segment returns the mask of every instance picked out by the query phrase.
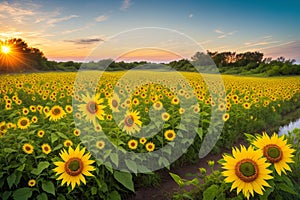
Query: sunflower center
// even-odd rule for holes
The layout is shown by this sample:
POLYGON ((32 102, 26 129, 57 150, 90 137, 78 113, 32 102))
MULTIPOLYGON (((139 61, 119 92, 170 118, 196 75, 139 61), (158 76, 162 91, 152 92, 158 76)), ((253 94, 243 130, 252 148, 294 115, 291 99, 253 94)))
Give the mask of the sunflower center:
POLYGON ((72 158, 68 160, 65 165, 65 169, 66 173, 70 175, 71 176, 76 176, 80 174, 83 170, 83 164, 81 160, 82 159, 76 158, 72 158))
POLYGON ((94 114, 98 111, 98 107, 96 103, 92 101, 90 101, 87 105, 87 109, 89 113, 94 114))
POLYGON ((271 163, 275 163, 280 161, 282 158, 282 150, 277 145, 273 144, 269 144, 264 147, 264 155, 271 163))
POLYGON ((130 115, 131 116, 127 116, 124 121, 125 125, 129 127, 130 127, 134 124, 134 120, 132 116, 130 115))
POLYGON ((30 151, 31 149, 31 147, 27 146, 25 148, 26 151, 30 151))
POLYGON ((171 132, 167 134, 168 139, 169 138, 172 138, 173 137, 173 133, 171 132))
POLYGON ((112 105, 114 108, 118 107, 118 103, 114 98, 112 101, 112 105))
POLYGON ((26 126, 27 124, 27 120, 23 120, 19 123, 23 126, 26 126))
POLYGON ((55 116, 60 114, 61 112, 62 111, 58 108, 56 108, 52 110, 52 114, 55 115, 55 116))
POLYGON ((238 177, 243 181, 248 183, 254 181, 258 176, 258 167, 256 163, 250 159, 244 159, 237 163, 237 164, 235 168, 235 172, 238 177))

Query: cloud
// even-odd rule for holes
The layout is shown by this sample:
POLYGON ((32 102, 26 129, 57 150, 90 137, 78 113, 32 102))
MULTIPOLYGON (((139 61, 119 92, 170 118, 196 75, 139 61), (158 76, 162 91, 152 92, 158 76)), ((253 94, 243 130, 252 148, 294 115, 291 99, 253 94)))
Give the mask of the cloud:
POLYGON ((27 19, 27 17, 35 15, 36 13, 34 10, 37 6, 33 4, 27 4, 29 3, 22 5, 24 4, 15 3, 1 2, 0 5, 0 18, 12 19, 15 22, 19 23, 23 23, 23 21, 27 19), (31 9, 30 9, 26 7, 31 7, 31 9))
POLYGON ((216 38, 223 39, 221 38, 225 38, 232 35, 236 33, 237 31, 228 32, 228 33, 225 32, 219 29, 214 30, 214 32, 220 35, 216 38))
POLYGON ((68 42, 76 44, 91 44, 99 42, 104 41, 103 39, 99 38, 93 38, 89 39, 84 39, 68 40, 64 40, 64 42, 68 42))
POLYGON ((53 18, 47 21, 48 26, 49 25, 52 25, 63 21, 67 21, 73 18, 77 18, 80 16, 76 15, 71 15, 67 16, 59 18, 53 18))
POLYGON ((94 19, 98 22, 102 22, 106 20, 107 20, 108 17, 104 15, 100 15, 102 16, 98 16, 97 18, 94 19))
POLYGON ((190 13, 188 17, 190 18, 194 17, 193 16, 192 12, 191 15, 190 13))
POLYGON ((120 8, 121 10, 125 10, 129 8, 130 7, 132 3, 131 0, 124 0, 120 8))

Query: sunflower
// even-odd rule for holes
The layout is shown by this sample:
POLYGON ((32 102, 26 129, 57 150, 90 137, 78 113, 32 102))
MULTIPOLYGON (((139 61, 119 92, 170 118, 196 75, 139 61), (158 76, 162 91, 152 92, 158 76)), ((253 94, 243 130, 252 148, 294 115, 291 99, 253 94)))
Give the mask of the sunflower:
POLYGON ((73 134, 78 137, 81 133, 80 129, 74 129, 73 134))
POLYGON ((36 181, 34 179, 30 179, 28 182, 28 186, 30 187, 34 187, 36 185, 36 181))
POLYGON ((0 123, 0 133, 1 133, 5 134, 7 131, 7 126, 5 121, 4 121, 0 123))
POLYGON ((170 117, 170 114, 166 112, 165 112, 161 114, 162 120, 164 121, 168 121, 170 117))
POLYGON ((183 108, 179 108, 179 114, 183 114, 185 111, 185 109, 183 108))
POLYGON ((28 143, 25 143, 22 148, 25 153, 28 154, 32 154, 34 149, 32 145, 28 143))
POLYGON ((51 121, 55 121, 59 120, 65 116, 66 114, 62 107, 60 106, 55 105, 57 106, 53 106, 49 112, 47 113, 47 117, 51 117, 48 119, 51 121))
POLYGON ((26 117, 22 117, 18 120, 17 125, 18 127, 23 130, 28 128, 30 125, 30 120, 26 117))
POLYGON ((86 181, 84 175, 87 176, 92 176, 94 175, 89 172, 95 170, 95 169, 91 164, 95 162, 94 160, 90 160, 91 155, 92 154, 88 153, 84 155, 85 151, 85 147, 80 150, 79 144, 74 151, 73 147, 69 147, 68 152, 66 150, 62 150, 60 154, 60 157, 64 160, 62 161, 54 162, 54 163, 57 167, 52 171, 56 172, 56 176, 61 175, 56 179, 58 180, 62 180, 61 186, 62 184, 63 186, 66 182, 69 186, 71 183, 72 191, 76 185, 80 186, 80 182, 82 182, 86 185, 86 181))
POLYGON ((101 150, 102 149, 105 147, 105 142, 102 140, 100 140, 96 142, 96 147, 101 150))
POLYGON ((73 107, 70 105, 66 105, 65 108, 66 112, 70 114, 71 113, 73 112, 73 107))
POLYGON ((273 164, 277 173, 278 173, 280 176, 283 171, 286 175, 286 170, 291 171, 290 167, 289 167, 288 163, 292 163, 294 162, 292 159, 293 155, 292 154, 295 150, 291 148, 291 145, 287 144, 287 140, 284 140, 284 135, 280 137, 275 133, 270 137, 264 132, 263 135, 258 137, 253 143, 253 145, 260 149, 263 154, 269 161, 269 162, 273 164))
POLYGON ((128 146, 129 148, 134 150, 135 149, 137 148, 138 144, 138 142, 136 140, 132 139, 128 141, 128 146))
POLYGON ((42 148, 43 153, 48 154, 51 152, 51 148, 49 144, 44 144, 43 143, 42 148))
POLYGON ((43 130, 39 130, 37 133, 38 137, 42 138, 43 137, 45 132, 43 130))
POLYGON ((27 115, 29 112, 28 108, 23 108, 22 111, 24 115, 27 115))
POLYGON ((154 151, 155 147, 155 144, 151 142, 148 142, 145 146, 147 151, 150 152, 154 151))
POLYGON ((173 141, 175 139, 176 135, 177 134, 173 131, 175 130, 168 130, 166 131, 165 131, 164 135, 167 140, 169 141, 173 141))
POLYGON ((134 112, 127 111, 124 117, 124 120, 121 120, 121 122, 119 124, 120 127, 123 123, 124 124, 123 129, 121 130, 126 131, 127 134, 131 134, 137 132, 135 131, 140 131, 140 126, 141 128, 142 122, 138 119, 140 119, 139 112, 137 111, 132 111, 134 112))
POLYGON ((270 185, 265 181, 274 178, 268 174, 272 173, 272 171, 266 168, 271 164, 266 162, 266 158, 262 157, 261 151, 255 150, 251 145, 247 150, 245 146, 241 145, 241 151, 237 148, 232 148, 232 153, 233 157, 229 155, 223 155, 224 162, 222 164, 222 168, 226 170, 221 173, 227 178, 223 179, 228 183, 232 183, 231 190, 237 188, 237 194, 242 191, 244 196, 249 200, 250 194, 254 197, 254 192, 258 193, 258 194, 262 195, 264 190, 263 186, 270 187, 270 185))
POLYGON ((67 139, 64 141, 64 146, 67 147, 74 145, 73 144, 73 142, 71 140, 67 139))
POLYGON ((173 98, 171 102, 174 106, 175 105, 179 104, 179 100, 176 96, 174 97, 173 98))
POLYGON ((109 101, 109 105, 113 113, 114 112, 119 112, 120 99, 118 95, 117 95, 115 92, 113 96, 109 101))
POLYGON ((104 101, 104 99, 102 98, 100 98, 100 94, 96 94, 96 95, 91 97, 87 92, 87 95, 82 97, 84 103, 79 105, 78 104, 79 110, 84 114, 81 116, 85 117, 86 120, 93 123, 94 124, 96 124, 96 118, 98 118, 100 120, 104 120, 104 116, 105 114, 103 109, 107 106, 101 105, 104 101))
POLYGON ((38 121, 38 120, 37 116, 33 116, 31 119, 31 120, 33 123, 37 123, 38 121))
POLYGON ((156 110, 161 110, 163 106, 163 104, 159 101, 158 101, 153 104, 153 108, 156 110))
POLYGON ((229 115, 230 114, 227 113, 223 114, 222 118, 225 123, 229 118, 229 115))
POLYGON ((139 141, 141 144, 145 144, 147 140, 145 137, 143 137, 139 139, 139 141))

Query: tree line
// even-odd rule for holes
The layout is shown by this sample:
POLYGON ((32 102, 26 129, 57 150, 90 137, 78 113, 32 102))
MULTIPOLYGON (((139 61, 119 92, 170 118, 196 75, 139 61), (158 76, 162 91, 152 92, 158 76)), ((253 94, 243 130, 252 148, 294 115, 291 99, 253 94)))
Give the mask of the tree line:
POLYGON ((70 61, 65 62, 49 61, 39 49, 31 47, 22 39, 13 38, 6 41, 1 44, 10 46, 12 50, 11 54, 5 55, 0 55, 0 73, 15 72, 40 71, 67 71, 88 70, 96 70, 117 71, 134 69, 139 66, 143 66, 144 69, 160 68, 162 64, 167 65, 175 70, 180 71, 216 73, 249 75, 254 74, 265 76, 296 75, 300 75, 300 65, 295 64, 296 60, 285 59, 283 56, 276 59, 269 58, 271 57, 264 58, 263 53, 257 51, 253 52, 238 53, 234 52, 197 52, 189 59, 184 59, 173 61, 167 63, 155 64, 144 61, 127 63, 123 61, 116 62, 111 59, 105 59, 97 61, 91 61, 86 63, 70 61))

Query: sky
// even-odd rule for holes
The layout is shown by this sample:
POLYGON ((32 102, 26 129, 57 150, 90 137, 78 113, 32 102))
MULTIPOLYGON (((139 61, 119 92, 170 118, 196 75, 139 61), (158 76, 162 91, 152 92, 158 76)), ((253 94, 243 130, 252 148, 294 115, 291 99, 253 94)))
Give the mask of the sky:
POLYGON ((188 42, 197 44, 199 49, 219 52, 228 51, 236 52, 259 51, 266 57, 276 58, 282 55, 286 58, 295 59, 300 63, 300 1, 296 0, 268 0, 262 1, 258 0, 206 1, 177 0, 169 1, 154 0, 150 1, 144 0, 118 0, 112 1, 92 0, 78 1, 80 0, 64 1, 55 0, 49 1, 26 0, 22 1, 0 1, 0 39, 22 38, 31 46, 40 49, 49 60, 66 61, 70 60, 77 61, 83 61, 94 55, 96 59, 112 58, 116 59, 122 57, 127 59, 145 56, 155 60, 173 59, 186 56, 191 56, 193 52, 186 53, 184 52, 198 50, 194 47, 189 49, 188 42), (157 27, 154 29, 143 29, 143 27, 157 27), (102 49, 96 54, 98 48, 102 49))

